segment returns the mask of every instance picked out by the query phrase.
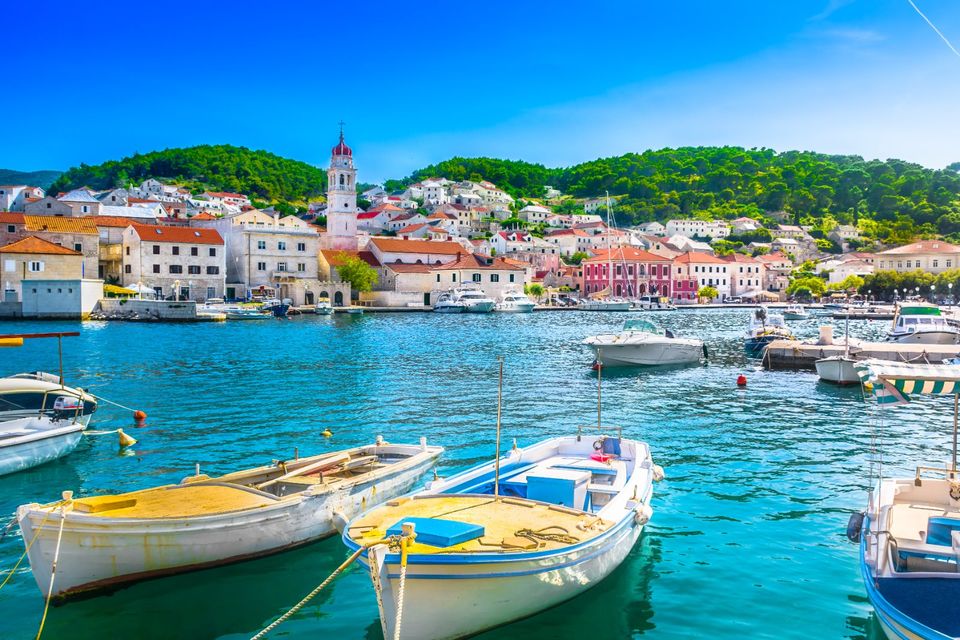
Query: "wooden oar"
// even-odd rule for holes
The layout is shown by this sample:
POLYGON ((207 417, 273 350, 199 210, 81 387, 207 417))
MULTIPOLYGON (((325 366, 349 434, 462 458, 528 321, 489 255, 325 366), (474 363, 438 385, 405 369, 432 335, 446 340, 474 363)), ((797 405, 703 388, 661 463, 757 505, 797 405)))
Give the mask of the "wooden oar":
POLYGON ((256 488, 261 490, 276 483, 295 476, 304 475, 310 472, 317 471, 322 471, 348 462, 350 459, 350 454, 343 454, 333 458, 327 458, 313 463, 287 473, 279 477, 256 486, 256 488))

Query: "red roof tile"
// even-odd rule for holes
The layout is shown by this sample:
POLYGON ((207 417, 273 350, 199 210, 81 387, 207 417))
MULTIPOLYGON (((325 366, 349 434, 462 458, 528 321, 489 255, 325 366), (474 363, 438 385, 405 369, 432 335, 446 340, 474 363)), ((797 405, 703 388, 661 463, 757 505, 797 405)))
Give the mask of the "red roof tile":
POLYGON ((82 256, 82 253, 73 250, 53 243, 35 236, 30 236, 0 248, 0 253, 36 254, 51 255, 61 255, 82 256))
POLYGON ((186 227, 167 226, 132 224, 133 228, 142 241, 176 243, 209 244, 224 245, 223 239, 215 229, 186 227))

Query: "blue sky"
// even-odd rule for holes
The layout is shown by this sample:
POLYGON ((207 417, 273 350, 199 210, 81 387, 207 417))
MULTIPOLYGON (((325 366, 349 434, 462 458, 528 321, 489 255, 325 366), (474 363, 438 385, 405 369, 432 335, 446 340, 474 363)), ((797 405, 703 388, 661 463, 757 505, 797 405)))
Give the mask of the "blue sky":
MULTIPOLYGON (((424 165, 456 155, 489 155, 559 165, 665 146, 730 144, 902 158, 938 168, 960 158, 960 60, 905 0, 663 1, 634 0, 544 4, 532 2, 247 2, 59 3, 21 0, 5 8, 6 40, 0 64, 7 78, 7 95, 0 105, 0 168, 61 169, 163 148, 206 143, 233 143, 325 166, 342 118, 364 182, 401 176, 424 165)), ((960 4, 954 0, 913 0, 947 38, 960 45, 960 4)))

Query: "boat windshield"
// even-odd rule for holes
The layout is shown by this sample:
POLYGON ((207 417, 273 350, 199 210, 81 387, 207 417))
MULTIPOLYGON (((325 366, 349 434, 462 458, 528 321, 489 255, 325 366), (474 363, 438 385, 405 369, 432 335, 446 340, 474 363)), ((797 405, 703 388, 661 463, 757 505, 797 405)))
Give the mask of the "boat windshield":
POLYGON ((656 334, 660 334, 663 332, 652 322, 645 319, 632 319, 626 321, 624 325, 624 331, 634 331, 651 333, 656 334))

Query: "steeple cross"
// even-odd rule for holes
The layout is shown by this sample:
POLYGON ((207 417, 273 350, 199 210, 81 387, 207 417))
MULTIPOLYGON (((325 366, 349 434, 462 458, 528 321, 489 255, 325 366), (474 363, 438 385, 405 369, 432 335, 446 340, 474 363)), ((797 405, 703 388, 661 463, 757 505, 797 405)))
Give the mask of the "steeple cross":
POLYGON ((341 119, 338 123, 340 130, 340 135, 341 141, 343 138, 343 128, 346 123, 341 119))

